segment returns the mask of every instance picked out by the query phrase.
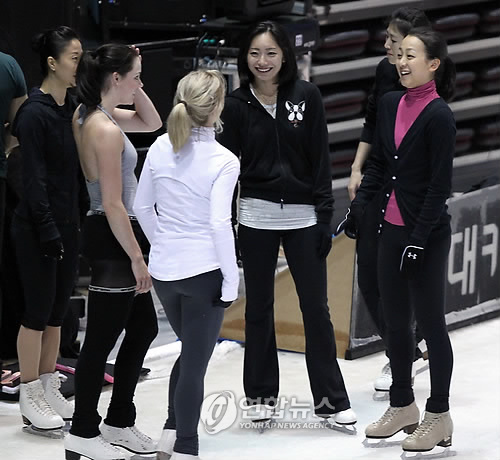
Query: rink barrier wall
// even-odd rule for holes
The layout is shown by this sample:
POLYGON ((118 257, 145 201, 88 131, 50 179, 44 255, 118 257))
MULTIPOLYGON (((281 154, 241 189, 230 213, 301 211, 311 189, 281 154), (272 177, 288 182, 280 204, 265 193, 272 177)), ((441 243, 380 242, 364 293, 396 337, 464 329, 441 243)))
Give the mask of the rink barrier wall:
MULTIPOLYGON (((452 238, 446 284, 446 320, 450 330, 483 321, 500 315, 500 272, 499 268, 500 184, 448 199, 448 205, 451 216, 452 238)), ((334 325, 338 358, 355 359, 382 350, 382 342, 369 315, 357 285, 355 255, 355 242, 342 234, 333 239, 333 246, 327 260, 328 268, 328 295, 330 312, 334 325)), ((277 274, 275 286, 275 318, 277 345, 279 349, 301 352, 305 349, 304 331, 298 300, 290 270, 286 268, 277 274)), ((220 338, 235 340, 244 343, 244 318, 245 298, 240 298, 226 312, 220 338)))

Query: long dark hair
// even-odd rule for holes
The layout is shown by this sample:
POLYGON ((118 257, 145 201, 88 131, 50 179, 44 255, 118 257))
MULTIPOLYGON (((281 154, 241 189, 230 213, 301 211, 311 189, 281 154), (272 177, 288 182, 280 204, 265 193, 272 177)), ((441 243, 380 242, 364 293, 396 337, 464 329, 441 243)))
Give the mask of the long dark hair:
POLYGON ((400 7, 393 11, 391 15, 386 20, 386 26, 391 24, 396 27, 403 37, 407 35, 410 29, 420 27, 431 27, 431 23, 423 10, 412 7, 400 7))
POLYGON ((101 101, 101 92, 107 89, 107 77, 115 72, 123 76, 132 70, 137 53, 132 47, 122 44, 105 44, 92 51, 85 51, 82 55, 77 70, 76 80, 77 84, 77 96, 80 102, 86 105, 89 110, 94 110, 101 101))
POLYGON ((455 89, 456 71, 454 63, 448 55, 447 43, 443 35, 429 28, 415 28, 408 31, 408 36, 414 36, 423 42, 428 60, 436 59, 440 59, 440 64, 435 73, 436 90, 441 97, 447 101, 454 95, 455 89))
POLYGON ((278 85, 281 86, 289 82, 294 81, 298 78, 298 72, 295 54, 290 41, 284 29, 278 24, 272 21, 264 21, 259 23, 245 35, 245 38, 240 47, 238 58, 238 70, 240 81, 240 86, 247 87, 254 81, 254 76, 248 66, 247 58, 249 49, 254 38, 259 35, 268 32, 272 35, 277 44, 283 53, 283 63, 278 75, 278 85))
POLYGON ((65 26, 59 26, 59 27, 42 32, 32 38, 32 49, 39 54, 41 70, 44 79, 48 74, 48 65, 47 61, 48 57, 52 57, 57 60, 61 55, 68 44, 75 39, 80 41, 79 37, 75 31, 69 27, 65 26))

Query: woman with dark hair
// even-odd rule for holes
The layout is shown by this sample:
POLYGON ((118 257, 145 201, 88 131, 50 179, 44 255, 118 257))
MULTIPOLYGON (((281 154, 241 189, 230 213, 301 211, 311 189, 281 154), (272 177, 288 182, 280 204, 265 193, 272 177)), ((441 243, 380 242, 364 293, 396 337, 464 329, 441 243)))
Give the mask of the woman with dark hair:
POLYGON ((75 279, 78 259, 79 223, 82 192, 86 195, 71 127, 71 120, 76 104, 66 90, 75 86, 76 68, 82 52, 80 41, 72 29, 62 26, 37 35, 33 41, 33 49, 39 53, 43 80, 41 86, 30 91, 29 97, 20 108, 14 122, 12 132, 18 139, 22 150, 23 166, 23 198, 16 209, 11 230, 24 294, 25 306, 17 343, 18 355, 21 374, 20 407, 25 424, 30 425, 28 432, 60 430, 66 420, 72 420, 73 406, 61 395, 59 377, 55 369, 59 348, 61 327, 69 302, 75 279))
POLYGON ((266 21, 258 24, 247 36, 240 49, 238 64, 241 87, 228 96, 223 114, 224 130, 219 136, 220 142, 241 158, 239 217, 238 233, 246 288, 244 386, 250 415, 255 421, 269 418, 277 401, 279 386, 279 374, 273 310, 275 272, 279 247, 282 243, 296 287, 304 323, 306 343, 306 360, 316 414, 336 424, 349 425, 356 423, 356 415, 351 408, 341 372, 336 359, 336 345, 327 302, 326 258, 332 245, 330 225, 333 209, 333 202, 327 133, 323 104, 319 89, 309 82, 298 80, 294 51, 284 30, 274 22, 266 21))
POLYGON ((383 192, 379 213, 380 236, 379 241, 378 276, 385 323, 387 327, 387 341, 393 380, 390 390, 390 406, 380 419, 366 428, 367 438, 387 438, 402 430, 411 434, 402 444, 404 451, 429 451, 437 445, 450 446, 453 427, 449 411, 449 392, 453 362, 453 355, 445 321, 444 298, 447 261, 451 237, 450 221, 446 201, 450 194, 456 129, 453 114, 445 101, 454 93, 455 68, 447 53, 446 41, 438 33, 426 28, 411 29, 402 42, 397 55, 397 69, 406 92, 390 92, 381 98, 372 158, 346 220, 345 231, 348 236, 356 237, 359 227, 359 220, 364 208, 376 193, 383 192), (429 354, 431 389, 423 420, 419 426, 419 411, 416 404, 411 383, 411 371, 415 346, 412 325, 413 314, 427 343, 429 354))
MULTIPOLYGON (((362 170, 365 168, 370 155, 376 126, 378 105, 381 97, 389 91, 403 90, 395 64, 398 50, 403 39, 412 27, 430 27, 431 23, 423 11, 417 8, 407 7, 400 7, 394 11, 387 20, 386 38, 384 46, 387 51, 387 55, 377 66, 374 85, 367 104, 364 124, 355 158, 351 167, 351 174, 348 185, 349 197, 353 201, 362 179, 362 170)), ((360 236, 356 244, 358 273, 358 284, 371 317, 387 350, 386 335, 386 330, 382 315, 378 285, 377 273, 378 225, 377 220, 379 209, 379 194, 366 207, 363 218, 360 224, 360 236)), ((373 399, 387 399, 389 390, 392 380, 390 364, 386 363, 383 368, 381 373, 374 383, 375 394, 373 399)), ((415 360, 422 358, 422 353, 417 345, 415 349, 415 360)), ((416 334, 416 343, 420 342, 422 338, 417 327, 416 334)), ((417 367, 413 366, 413 376, 417 367)))
POLYGON ((109 44, 84 53, 77 70, 77 94, 81 103, 73 117, 73 130, 90 199, 90 209, 84 224, 83 252, 91 268, 88 303, 88 320, 85 340, 78 361, 75 377, 75 410, 71 432, 65 439, 66 459, 77 460, 82 456, 92 459, 124 459, 123 454, 113 446, 120 446, 139 454, 155 453, 157 444, 135 427, 136 410, 133 401, 134 393, 145 355, 158 330, 156 314, 150 292, 152 284, 140 245, 144 238, 132 208, 137 184, 134 172, 137 160, 137 152, 123 131, 150 132, 161 128, 161 120, 152 102, 142 89, 141 75, 141 57, 137 48, 124 45, 109 44), (113 392, 106 419, 99 428, 100 418, 97 409, 107 357, 124 329, 125 333, 115 362, 113 392), (135 106, 135 110, 116 108, 122 104, 135 106))

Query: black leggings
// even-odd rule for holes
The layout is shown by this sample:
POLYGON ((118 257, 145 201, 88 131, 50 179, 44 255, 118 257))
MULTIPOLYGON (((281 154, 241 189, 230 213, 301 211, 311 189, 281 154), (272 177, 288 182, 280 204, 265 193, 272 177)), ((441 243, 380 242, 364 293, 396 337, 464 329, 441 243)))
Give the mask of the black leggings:
POLYGON ((336 344, 327 301, 327 277, 326 260, 319 257, 317 249, 318 245, 318 230, 316 226, 293 230, 262 230, 250 228, 239 224, 239 241, 243 264, 246 292, 244 378, 244 388, 247 399, 250 404, 266 402, 272 405, 278 396, 279 386, 279 373, 274 320, 274 282, 279 246, 282 241, 289 268, 295 283, 303 319, 306 345, 305 353, 307 369, 315 407, 315 413, 319 415, 328 415, 350 408, 350 404, 336 356, 336 344))
MULTIPOLYGON (((388 347, 386 335, 386 326, 383 317, 378 281, 377 264, 379 237, 378 231, 380 227, 378 223, 380 211, 379 198, 375 197, 365 208, 359 231, 359 238, 356 244, 357 257, 358 279, 358 285, 369 313, 383 342, 387 352, 388 347)), ((422 353, 417 345, 423 338, 419 330, 418 325, 415 328, 415 352, 414 359, 421 358, 422 353)))
MULTIPOLYGON (((75 376, 75 405, 71 433, 77 436, 88 438, 98 436, 101 418, 97 410, 107 358, 123 329, 125 334, 115 362, 113 392, 105 423, 117 427, 129 427, 134 425, 136 412, 133 400, 135 390, 145 356, 158 331, 156 312, 150 293, 136 295, 134 291, 124 292, 100 292, 96 290, 89 290, 87 327, 84 343, 78 361, 75 376)), ((95 289, 104 288, 123 288, 129 286, 133 275, 129 260, 124 251, 119 252, 116 245, 119 244, 114 237, 104 216, 92 216, 87 219, 84 229, 84 246, 92 272, 91 284, 95 289), (100 258, 89 257, 98 254, 100 258), (104 279, 106 286, 102 286, 104 279)))
POLYGON ((400 272, 401 255, 408 242, 408 235, 406 227, 395 226, 385 222, 380 239, 379 254, 384 256, 378 258, 378 270, 380 291, 382 299, 387 340, 393 380, 390 390, 390 406, 401 407, 411 404, 414 398, 411 382, 411 372, 415 343, 412 327, 413 313, 428 347, 431 382, 431 393, 426 405, 426 410, 433 413, 446 412, 449 408, 449 392, 453 363, 453 354, 445 320, 445 286, 447 261, 451 238, 451 233, 449 224, 432 233, 426 245, 423 266, 419 276, 412 280, 407 280, 400 272))
POLYGON ((75 284, 79 250, 79 230, 77 224, 57 225, 59 230, 64 248, 64 257, 60 261, 52 258, 44 257, 41 253, 39 235, 33 225, 15 216, 12 223, 11 232, 14 243, 18 269, 23 288, 25 307, 22 320, 22 326, 33 330, 44 331, 47 325, 53 327, 61 327, 69 304, 70 297, 75 284))
POLYGON ((225 310, 212 304, 220 298, 222 279, 221 271, 217 270, 180 280, 172 281, 161 281, 153 279, 155 290, 163 306, 168 319, 174 331, 182 343, 182 351, 174 365, 170 376, 168 416, 164 429, 175 429, 177 437, 174 447, 174 451, 185 454, 198 455, 198 442, 197 427, 199 422, 201 405, 204 397, 204 379, 208 363, 219 335, 225 310))

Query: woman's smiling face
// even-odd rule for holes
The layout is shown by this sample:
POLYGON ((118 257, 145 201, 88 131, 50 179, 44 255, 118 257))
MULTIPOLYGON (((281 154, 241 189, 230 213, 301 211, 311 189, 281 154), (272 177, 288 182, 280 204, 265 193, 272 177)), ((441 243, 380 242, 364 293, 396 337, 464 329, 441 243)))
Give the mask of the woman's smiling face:
POLYGON ((397 61, 396 65, 400 78, 401 84, 407 88, 414 88, 425 84, 434 79, 435 72, 440 64, 440 59, 428 59, 424 43, 418 38, 414 36, 408 35, 403 39, 397 55, 397 61))
POLYGON ((265 32, 255 37, 252 41, 249 48, 247 59, 248 67, 256 79, 263 81, 271 81, 275 84, 278 79, 278 75, 283 63, 283 52, 274 39, 271 33, 265 32))

